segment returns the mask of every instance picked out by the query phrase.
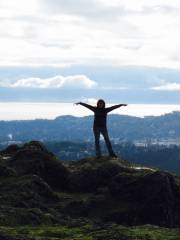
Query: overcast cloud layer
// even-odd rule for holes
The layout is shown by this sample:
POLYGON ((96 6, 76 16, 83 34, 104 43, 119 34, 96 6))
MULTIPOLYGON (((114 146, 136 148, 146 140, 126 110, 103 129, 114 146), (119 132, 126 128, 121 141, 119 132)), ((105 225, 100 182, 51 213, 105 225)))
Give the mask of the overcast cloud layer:
POLYGON ((124 65, 142 65, 160 67, 179 68, 180 64, 180 2, 177 0, 153 0, 149 1, 145 0, 75 0, 33 0, 29 1, 19 0, 1 0, 0 5, 0 66, 10 65, 53 66, 65 66, 73 64, 109 64, 121 66, 124 65))
POLYGON ((180 0, 174 0, 79 0, 0 0, 0 101, 66 101, 71 102, 91 98, 104 98, 108 101, 117 102, 121 101, 135 103, 179 103, 180 77, 180 0))

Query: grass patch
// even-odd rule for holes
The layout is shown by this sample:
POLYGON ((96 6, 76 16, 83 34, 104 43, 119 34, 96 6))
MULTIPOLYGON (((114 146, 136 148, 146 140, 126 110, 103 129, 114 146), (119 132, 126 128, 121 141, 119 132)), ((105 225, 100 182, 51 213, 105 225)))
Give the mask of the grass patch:
POLYGON ((160 228, 160 227, 148 225, 136 227, 127 227, 114 224, 100 226, 92 224, 87 224, 80 227, 55 226, 41 226, 35 227, 29 226, 7 227, 0 227, 0 234, 5 234, 11 236, 17 237, 31 238, 38 240, 56 240, 60 239, 65 240, 125 240, 180 240, 180 230, 176 229, 160 228))

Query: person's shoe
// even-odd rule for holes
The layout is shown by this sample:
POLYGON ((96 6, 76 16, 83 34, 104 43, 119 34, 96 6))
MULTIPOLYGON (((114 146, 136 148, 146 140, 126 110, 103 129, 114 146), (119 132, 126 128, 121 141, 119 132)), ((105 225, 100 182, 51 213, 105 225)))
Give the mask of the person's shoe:
POLYGON ((109 155, 111 156, 109 157, 114 158, 118 158, 118 156, 114 153, 109 155))

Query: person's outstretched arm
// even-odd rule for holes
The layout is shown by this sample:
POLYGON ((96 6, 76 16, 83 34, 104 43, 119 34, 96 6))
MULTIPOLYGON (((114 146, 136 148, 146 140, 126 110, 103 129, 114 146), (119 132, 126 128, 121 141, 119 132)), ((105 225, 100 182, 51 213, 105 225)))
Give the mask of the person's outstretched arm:
POLYGON ((116 105, 106 108, 107 112, 109 112, 113 110, 123 106, 127 106, 127 104, 119 104, 117 105, 116 105))
POLYGON ((77 105, 81 105, 87 108, 92 111, 96 110, 95 109, 95 107, 85 103, 81 102, 74 103, 77 105))

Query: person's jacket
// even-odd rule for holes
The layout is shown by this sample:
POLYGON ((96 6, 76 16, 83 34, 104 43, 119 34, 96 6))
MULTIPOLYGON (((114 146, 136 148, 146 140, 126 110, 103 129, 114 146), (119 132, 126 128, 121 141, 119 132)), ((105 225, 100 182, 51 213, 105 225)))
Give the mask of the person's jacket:
POLYGON ((110 107, 101 108, 95 107, 85 103, 80 102, 80 106, 81 105, 89 109, 94 112, 94 127, 103 128, 107 127, 106 126, 107 118, 107 114, 111 111, 122 106, 122 104, 115 105, 110 107))

